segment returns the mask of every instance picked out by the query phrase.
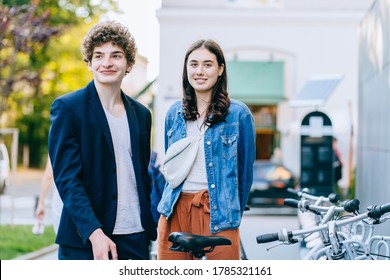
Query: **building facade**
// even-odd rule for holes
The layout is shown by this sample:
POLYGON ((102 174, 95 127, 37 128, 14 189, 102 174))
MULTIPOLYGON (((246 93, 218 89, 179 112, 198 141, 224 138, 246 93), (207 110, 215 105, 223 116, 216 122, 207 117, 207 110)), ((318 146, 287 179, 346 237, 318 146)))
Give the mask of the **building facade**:
POLYGON ((349 184, 349 171, 355 160, 356 137, 352 135, 352 126, 357 132, 358 80, 358 52, 360 23, 372 4, 372 0, 216 0, 210 1, 162 0, 162 8, 156 12, 160 25, 160 59, 159 80, 154 109, 155 139, 161 139, 155 142, 154 148, 160 155, 164 153, 164 117, 170 105, 181 98, 181 77, 185 52, 191 43, 199 39, 215 39, 222 47, 226 55, 230 97, 244 101, 250 107, 255 119, 257 134, 257 159, 270 159, 276 148, 281 150, 283 163, 298 176, 300 171, 300 125, 305 115, 316 110, 326 113, 332 121, 333 133, 339 140, 339 146, 345 162, 341 184, 346 188, 349 184), (338 86, 321 106, 290 106, 290 102, 311 76, 338 75, 343 77, 338 86))
MULTIPOLYGON (((388 129, 390 118, 390 39, 390 2, 386 0, 377 0, 363 21, 361 27, 359 81, 359 125, 357 155, 358 155, 357 161, 356 196, 361 202, 361 209, 364 210, 367 206, 375 204, 379 205, 390 202, 390 173, 388 169, 390 166, 390 130, 388 129)), ((376 227, 376 232, 389 235, 390 229, 390 225, 388 222, 376 227)))

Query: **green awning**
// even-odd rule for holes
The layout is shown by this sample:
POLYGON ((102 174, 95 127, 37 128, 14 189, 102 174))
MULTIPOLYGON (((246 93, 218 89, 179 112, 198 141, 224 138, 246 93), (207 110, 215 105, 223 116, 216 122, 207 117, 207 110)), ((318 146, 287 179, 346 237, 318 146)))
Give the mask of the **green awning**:
POLYGON ((272 62, 250 61, 227 61, 228 85, 230 97, 240 100, 248 104, 259 105, 276 104, 284 100, 284 87, 283 62, 272 62))

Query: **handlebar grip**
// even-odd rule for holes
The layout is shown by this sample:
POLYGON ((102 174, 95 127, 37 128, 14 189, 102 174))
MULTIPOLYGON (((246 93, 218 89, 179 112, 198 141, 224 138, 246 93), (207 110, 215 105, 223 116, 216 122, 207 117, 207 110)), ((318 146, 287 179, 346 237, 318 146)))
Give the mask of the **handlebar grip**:
POLYGON ((360 201, 357 199, 351 199, 353 200, 349 200, 345 202, 343 207, 345 211, 352 213, 358 211, 359 209, 360 201))
POLYGON ((284 201, 284 205, 290 206, 291 207, 298 208, 299 200, 289 198, 285 198, 284 201))
POLYGON ((287 192, 298 195, 299 193, 300 192, 292 188, 287 188, 287 192))
POLYGON ((338 194, 332 193, 328 195, 329 202, 334 203, 334 204, 338 202, 339 200, 340 202, 340 196, 338 194))
POLYGON ((382 212, 382 214, 384 214, 390 212, 390 202, 388 203, 387 203, 383 205, 380 207, 382 212))
POLYGON ((266 243, 279 240, 279 238, 278 233, 270 233, 266 234, 263 234, 256 237, 257 244, 266 243))
POLYGON ((390 212, 390 202, 380 206, 376 205, 375 205, 368 207, 368 215, 369 217, 374 219, 378 219, 384 214, 390 212))

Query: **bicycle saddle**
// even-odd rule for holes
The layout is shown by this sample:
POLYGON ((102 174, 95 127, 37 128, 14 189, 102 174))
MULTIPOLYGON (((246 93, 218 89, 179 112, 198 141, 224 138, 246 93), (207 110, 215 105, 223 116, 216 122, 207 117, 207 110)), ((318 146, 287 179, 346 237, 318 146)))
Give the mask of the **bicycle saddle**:
POLYGON ((182 232, 173 232, 168 236, 168 241, 173 243, 170 248, 170 250, 175 251, 184 252, 188 252, 192 254, 197 257, 198 253, 202 254, 210 252, 214 249, 215 246, 226 245, 231 245, 232 243, 230 239, 225 237, 215 236, 206 236, 198 235, 182 232), (207 247, 211 247, 206 250, 207 247))

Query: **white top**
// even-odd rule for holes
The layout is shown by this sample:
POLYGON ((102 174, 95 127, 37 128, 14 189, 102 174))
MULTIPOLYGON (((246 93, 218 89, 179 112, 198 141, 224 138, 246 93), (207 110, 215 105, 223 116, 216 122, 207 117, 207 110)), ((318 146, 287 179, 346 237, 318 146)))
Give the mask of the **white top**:
MULTIPOLYGON (((197 156, 194 162, 193 166, 188 175, 183 185, 183 192, 187 192, 193 193, 198 192, 202 190, 208 189, 208 184, 206 170, 205 154, 204 147, 204 138, 199 142, 199 146, 197 156)), ((196 137, 202 134, 204 135, 205 131, 207 130, 208 126, 202 125, 204 119, 198 119, 195 121, 186 121, 186 127, 187 137, 192 136, 196 137)))
POLYGON ((126 113, 119 117, 115 117, 105 110, 106 115, 110 129, 114 148, 117 173, 117 181, 118 199, 117 214, 113 234, 130 234, 144 231, 141 223, 140 214, 140 207, 138 194, 135 175, 132 159, 132 155, 130 139, 130 131, 126 113))

